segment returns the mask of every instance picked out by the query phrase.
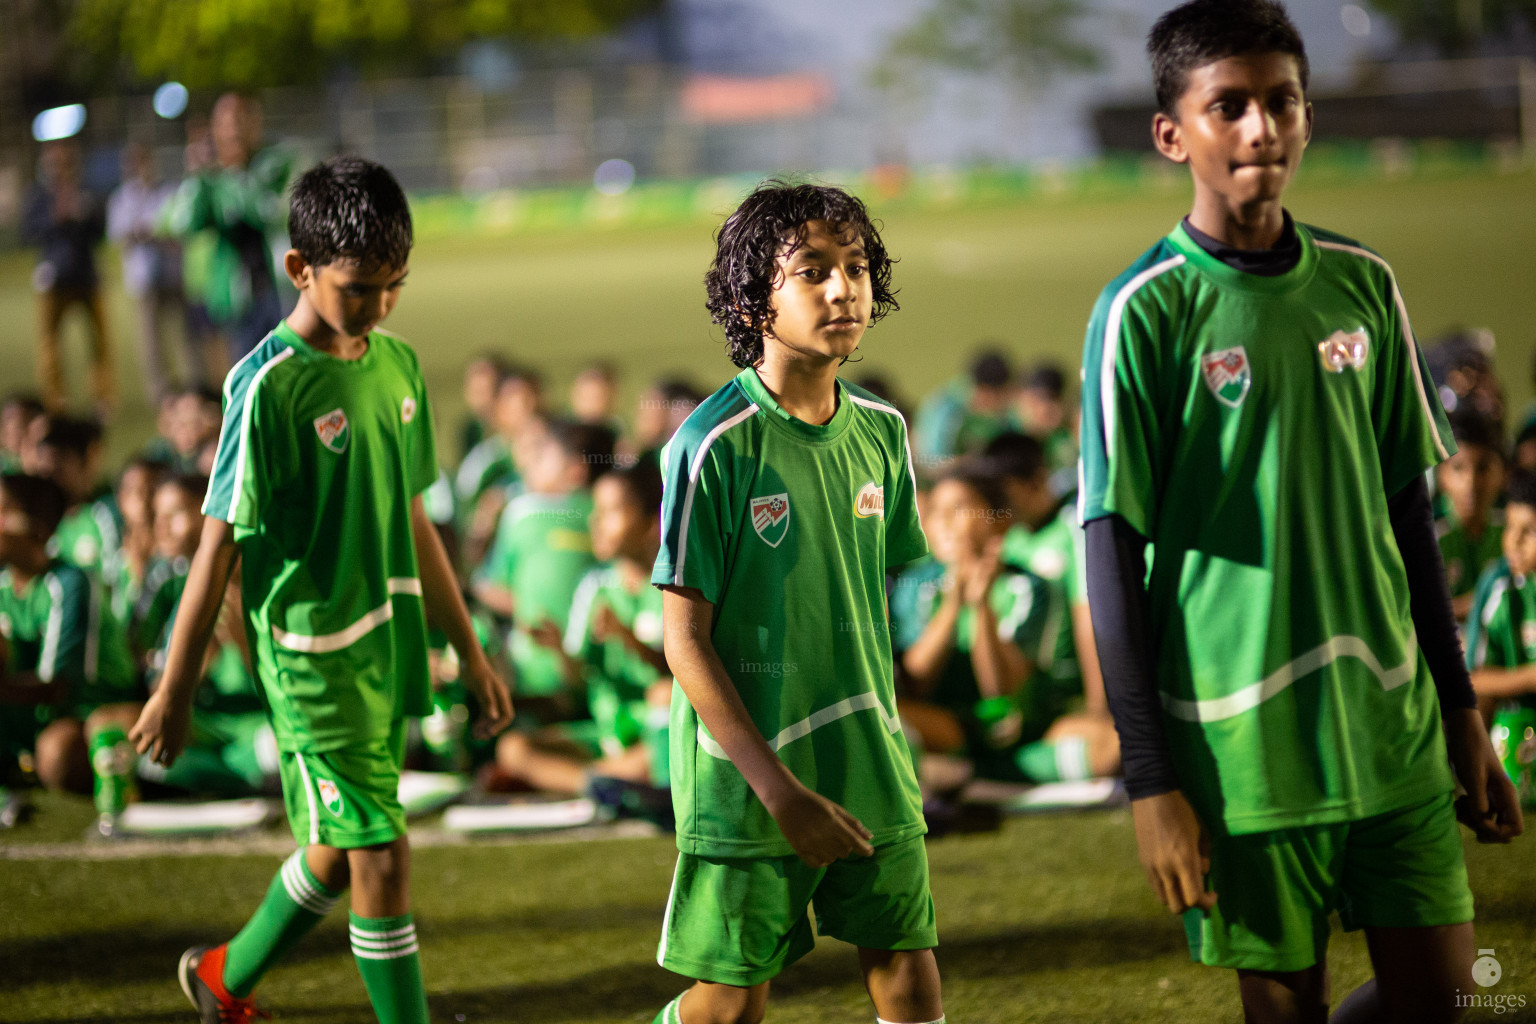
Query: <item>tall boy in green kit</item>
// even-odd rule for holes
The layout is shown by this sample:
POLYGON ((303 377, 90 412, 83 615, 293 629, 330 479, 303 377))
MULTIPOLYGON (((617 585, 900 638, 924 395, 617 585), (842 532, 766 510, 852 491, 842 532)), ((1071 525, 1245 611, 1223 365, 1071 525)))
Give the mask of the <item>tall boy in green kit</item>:
POLYGON ((252 919, 223 945, 188 949, 179 968, 181 985, 205 1023, 247 1019, 257 1012, 249 996, 260 977, 351 888, 351 944, 372 1004, 382 1024, 423 1024, 427 1012, 407 887, 409 848, 397 789, 408 717, 431 712, 425 619, 441 626, 461 658, 461 677, 486 711, 479 730, 489 735, 511 720, 511 700, 478 644, 451 567, 420 497, 437 476, 431 413, 415 354, 402 340, 375 327, 393 309, 406 275, 413 232, 406 198, 389 171, 369 161, 340 156, 306 172, 293 187, 286 271, 301 295, 292 314, 232 370, 225 384, 224 426, 204 508, 206 520, 172 632, 161 682, 132 733, 139 750, 168 766, 186 745, 191 700, 231 568, 239 557, 250 651, 278 740, 285 802, 299 850, 285 862, 252 919))
POLYGON ((1272 0, 1195 0, 1163 15, 1148 38, 1160 108, 1152 129, 1160 153, 1191 168, 1195 197, 1190 215, 1103 291, 1088 328, 1084 357, 1082 517, 1086 528, 1089 599, 1107 694, 1116 721, 1142 862, 1160 899, 1187 919, 1194 958, 1235 971, 1247 1021, 1322 1022, 1330 1012, 1326 948, 1332 910, 1349 929, 1364 928, 1376 976, 1339 1005, 1334 1021, 1452 1021, 1460 1015, 1456 991, 1472 987, 1472 906, 1456 817, 1487 841, 1506 841, 1521 828, 1519 810, 1476 711, 1440 559, 1424 475, 1455 447, 1388 264, 1354 241, 1294 222, 1280 202, 1312 132, 1305 48, 1281 5, 1272 0), (1468 794, 1453 804, 1452 766, 1468 794))
POLYGON ((891 260, 862 203, 838 188, 770 182, 750 195, 720 229, 716 259, 706 277, 708 306, 741 373, 693 411, 663 452, 662 543, 651 581, 663 589, 664 654, 676 680, 670 728, 671 781, 680 853, 658 956, 661 965, 697 981, 657 1015, 659 1024, 748 1024, 762 1019, 771 979, 814 944, 807 909, 814 905, 819 933, 854 943, 879 1020, 911 1023, 943 1020, 919 790, 896 714, 884 586, 885 570, 924 555, 906 425, 897 410, 836 376, 871 324, 896 307, 890 285, 891 260))

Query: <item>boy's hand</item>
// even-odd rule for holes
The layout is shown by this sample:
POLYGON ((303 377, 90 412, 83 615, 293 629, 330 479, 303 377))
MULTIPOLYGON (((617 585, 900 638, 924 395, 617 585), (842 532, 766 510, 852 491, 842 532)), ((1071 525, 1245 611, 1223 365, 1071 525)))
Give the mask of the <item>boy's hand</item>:
POLYGON ((1457 778, 1466 793, 1456 800, 1457 818, 1472 830, 1480 843, 1506 843, 1523 832, 1523 822, 1518 795, 1495 753, 1481 715, 1476 709, 1447 709, 1443 714, 1448 753, 1457 778))
POLYGON ((633 633, 622 623, 612 609, 605 603, 598 606, 593 615, 591 628, 593 637, 600 642, 616 639, 626 642, 635 641, 633 633))
POLYGON ((1158 899, 1175 915, 1196 906, 1208 911, 1216 902, 1218 894, 1206 891, 1204 880, 1210 869, 1210 838, 1182 792, 1174 791, 1133 801, 1132 808, 1139 856, 1158 899))
POLYGON ((489 739, 504 730, 511 722, 514 716, 514 708, 508 687, 491 666, 489 661, 482 653, 461 667, 460 677, 469 692, 479 703, 481 713, 473 728, 473 733, 477 739, 489 739))
POLYGON ((767 807, 796 854, 808 865, 814 868, 826 867, 837 860, 851 855, 870 856, 875 851, 868 841, 873 834, 845 809, 796 781, 783 798, 767 807))
POLYGON ((563 638, 559 629, 552 620, 546 618, 541 620, 536 624, 527 628, 527 633, 532 640, 540 646, 550 650, 558 651, 563 649, 563 638))
POLYGON ((171 687, 162 684, 147 700, 136 722, 129 732, 128 737, 140 755, 148 754, 152 761, 169 768, 185 748, 190 728, 190 701, 175 699, 171 694, 171 687))

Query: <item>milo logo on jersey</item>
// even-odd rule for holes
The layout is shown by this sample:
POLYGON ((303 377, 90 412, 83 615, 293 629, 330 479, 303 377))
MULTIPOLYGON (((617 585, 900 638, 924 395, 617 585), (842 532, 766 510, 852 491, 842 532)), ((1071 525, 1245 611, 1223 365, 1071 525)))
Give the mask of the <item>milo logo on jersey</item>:
POLYGON ((345 451, 350 437, 348 421, 343 410, 338 408, 312 421, 317 434, 326 448, 338 454, 345 451))
POLYGON ((777 494, 751 498, 750 509, 753 526, 760 537, 771 547, 777 547, 786 535, 790 513, 789 498, 786 492, 777 494))
POLYGON ((318 792, 325 808, 334 816, 340 816, 342 809, 342 798, 338 788, 332 780, 319 777, 316 782, 318 792))
POLYGON ((1330 373, 1341 373, 1349 367, 1358 371, 1364 368, 1368 356, 1369 342, 1367 333, 1363 327, 1351 332, 1337 330, 1325 340, 1317 344, 1324 368, 1330 373))
POLYGON ((1239 407, 1249 391, 1252 381, 1251 368, 1245 349, 1241 346, 1233 347, 1201 356, 1201 370, 1206 385, 1217 400, 1233 409, 1239 407))
POLYGON ((878 486, 871 481, 865 484, 856 496, 854 506, 855 515, 859 518, 868 518, 872 516, 884 517, 884 495, 882 486, 878 486))

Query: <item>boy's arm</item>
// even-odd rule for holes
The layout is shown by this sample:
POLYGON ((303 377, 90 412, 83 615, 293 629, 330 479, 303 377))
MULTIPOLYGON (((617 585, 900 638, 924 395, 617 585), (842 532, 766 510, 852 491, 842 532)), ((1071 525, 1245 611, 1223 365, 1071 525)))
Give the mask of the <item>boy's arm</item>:
POLYGON ((916 640, 902 654, 903 667, 918 691, 914 696, 921 697, 931 690, 953 652, 959 613, 961 609, 959 582, 953 582, 943 593, 940 603, 916 640))
POLYGON ((457 580, 435 527, 426 513, 419 494, 411 499, 411 523, 427 617, 443 631, 460 658, 460 677, 481 706, 481 716, 474 731, 480 739, 487 739, 506 729, 513 717, 514 711, 507 685, 495 672, 477 638, 457 580))
POLYGON ((1478 696, 1496 699, 1506 699, 1517 698, 1536 693, 1536 663, 1513 668, 1483 667, 1470 672, 1472 685, 1478 696))
POLYGON ((192 696, 201 679, 206 651, 216 623, 228 583, 239 553, 232 524, 211 516, 207 516, 172 629, 160 682, 128 735, 140 754, 149 754, 151 759, 167 767, 178 757, 187 742, 192 696))
POLYGON ((808 865, 820 868, 850 854, 872 855, 869 830, 839 805, 805 787, 786 767, 755 726, 710 640, 714 608, 698 589, 666 585, 663 589, 663 615, 665 652, 675 678, 700 719, 776 821, 795 853, 808 865))

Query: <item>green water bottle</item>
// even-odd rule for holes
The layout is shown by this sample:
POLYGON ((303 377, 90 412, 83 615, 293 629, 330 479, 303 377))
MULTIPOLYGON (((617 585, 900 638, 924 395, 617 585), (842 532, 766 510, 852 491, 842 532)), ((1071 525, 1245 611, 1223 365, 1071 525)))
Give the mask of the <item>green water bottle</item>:
POLYGON ((1536 806, 1536 709, 1519 704, 1509 704, 1500 707, 1494 714, 1491 732, 1491 739, 1496 753, 1516 789, 1522 804, 1527 807, 1536 806))
POLYGON ((462 683, 453 681, 433 691, 433 713, 422 720, 422 735, 424 743, 440 767, 448 771, 464 772, 470 769, 469 733, 470 721, 466 689, 462 683))

